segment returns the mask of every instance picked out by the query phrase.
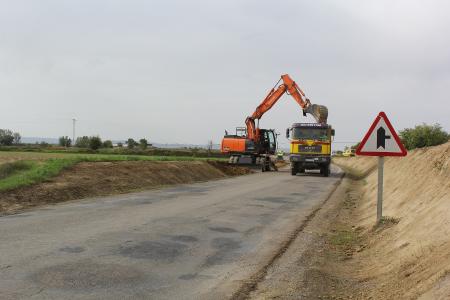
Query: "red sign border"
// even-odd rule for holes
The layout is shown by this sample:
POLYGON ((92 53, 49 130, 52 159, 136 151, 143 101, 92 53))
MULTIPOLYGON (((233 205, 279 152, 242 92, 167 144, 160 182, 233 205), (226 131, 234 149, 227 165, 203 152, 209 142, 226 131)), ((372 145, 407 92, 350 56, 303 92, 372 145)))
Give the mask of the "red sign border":
POLYGON ((377 116, 366 134, 358 147, 357 146, 356 153, 357 155, 366 156, 407 156, 407 151, 401 141, 386 115, 384 112, 380 112, 377 116), (370 136, 381 118, 383 118, 386 124, 391 132, 401 151, 402 152, 370 152, 372 151, 364 152, 361 151, 370 136))

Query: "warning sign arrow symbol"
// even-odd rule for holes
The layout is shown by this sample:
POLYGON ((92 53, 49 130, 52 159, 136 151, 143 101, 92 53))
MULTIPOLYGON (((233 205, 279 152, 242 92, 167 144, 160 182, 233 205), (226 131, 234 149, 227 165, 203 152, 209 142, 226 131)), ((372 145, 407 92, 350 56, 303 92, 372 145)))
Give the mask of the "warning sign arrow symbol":
POLYGON ((386 149, 385 142, 386 144, 386 139, 390 139, 392 137, 387 135, 386 134, 386 130, 382 127, 380 127, 377 131, 377 149, 380 147, 384 147, 382 148, 386 149))

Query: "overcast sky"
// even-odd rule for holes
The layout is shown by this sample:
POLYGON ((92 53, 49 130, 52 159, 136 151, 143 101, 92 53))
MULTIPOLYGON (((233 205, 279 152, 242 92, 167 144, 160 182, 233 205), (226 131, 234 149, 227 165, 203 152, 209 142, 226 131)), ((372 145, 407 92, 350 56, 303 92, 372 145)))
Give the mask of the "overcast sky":
MULTIPOLYGON (((219 143, 225 129, 231 131, 237 126, 243 126, 246 116, 251 114, 282 74, 289 73, 314 103, 326 105, 329 109, 329 123, 335 127, 337 142, 354 142, 359 141, 379 111, 385 111, 397 130, 424 122, 441 124, 446 130, 450 130, 450 1, 361 1, 298 1, 228 0, 224 1, 150 0, 53 0, 0 0, 0 127, 19 131, 23 136, 56 137, 71 134, 72 118, 78 118, 77 135, 100 135, 103 139, 146 138, 153 142, 206 144, 209 139, 219 143)), ((291 123, 313 120, 302 116, 300 107, 286 94, 260 121, 261 128, 276 128, 281 134, 291 123)), ((282 134, 281 144, 288 143, 282 134)))

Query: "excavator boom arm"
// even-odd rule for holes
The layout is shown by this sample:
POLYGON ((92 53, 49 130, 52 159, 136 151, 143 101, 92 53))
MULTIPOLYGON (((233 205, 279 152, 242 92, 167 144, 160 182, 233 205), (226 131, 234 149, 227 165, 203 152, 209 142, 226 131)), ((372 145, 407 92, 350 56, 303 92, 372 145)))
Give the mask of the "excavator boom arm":
POLYGON ((263 115, 266 112, 272 108, 274 104, 278 101, 285 92, 286 90, 286 86, 284 85, 280 85, 277 89, 273 88, 259 106, 257 107, 255 111, 250 118, 255 119, 260 119, 263 115))
POLYGON ((247 134, 248 138, 254 140, 258 138, 259 132, 255 125, 255 120, 261 118, 266 112, 272 108, 274 104, 278 101, 285 92, 288 92, 301 107, 306 115, 306 113, 312 114, 318 123, 327 123, 328 109, 324 106, 311 104, 308 98, 306 98, 304 93, 290 77, 290 76, 286 74, 281 76, 283 83, 276 88, 272 89, 250 117, 246 118, 247 134))
POLYGON ((281 76, 285 85, 287 86, 287 90, 288 92, 302 108, 306 117, 307 113, 312 115, 318 123, 326 124, 328 116, 328 111, 327 107, 322 105, 312 104, 305 96, 305 94, 295 82, 291 79, 289 75, 286 74, 281 76))
POLYGON ((308 99, 306 98, 304 93, 298 86, 290 77, 288 74, 286 74, 281 76, 282 79, 286 87, 288 92, 301 107, 303 109, 309 105, 310 103, 308 99))
POLYGON ((263 114, 272 108, 275 103, 279 100, 284 93, 285 93, 286 89, 285 85, 280 85, 277 89, 273 88, 266 97, 256 109, 252 116, 248 117, 246 120, 247 132, 248 138, 254 140, 259 134, 258 130, 255 125, 255 120, 262 118, 263 114))

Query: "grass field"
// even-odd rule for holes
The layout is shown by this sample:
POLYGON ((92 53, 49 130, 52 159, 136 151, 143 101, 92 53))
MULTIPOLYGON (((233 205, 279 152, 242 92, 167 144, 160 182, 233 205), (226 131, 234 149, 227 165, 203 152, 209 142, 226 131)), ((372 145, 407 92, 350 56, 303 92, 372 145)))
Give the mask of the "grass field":
POLYGON ((63 153, 18 152, 0 152, 0 192, 9 190, 45 181, 57 175, 63 170, 81 162, 101 162, 124 161, 188 161, 211 160, 224 160, 221 158, 207 158, 174 156, 152 156, 128 155, 83 154, 63 153))
POLYGON ((103 154, 90 154, 68 153, 58 153, 36 152, 20 152, 4 151, 0 151, 0 164, 7 162, 22 160, 45 160, 49 159, 70 158, 78 158, 82 157, 88 159, 91 161, 99 160, 97 161, 106 161, 137 160, 160 161, 182 161, 205 160, 210 160, 223 159, 221 158, 198 157, 186 156, 160 156, 156 155, 152 156, 136 155, 103 154))

